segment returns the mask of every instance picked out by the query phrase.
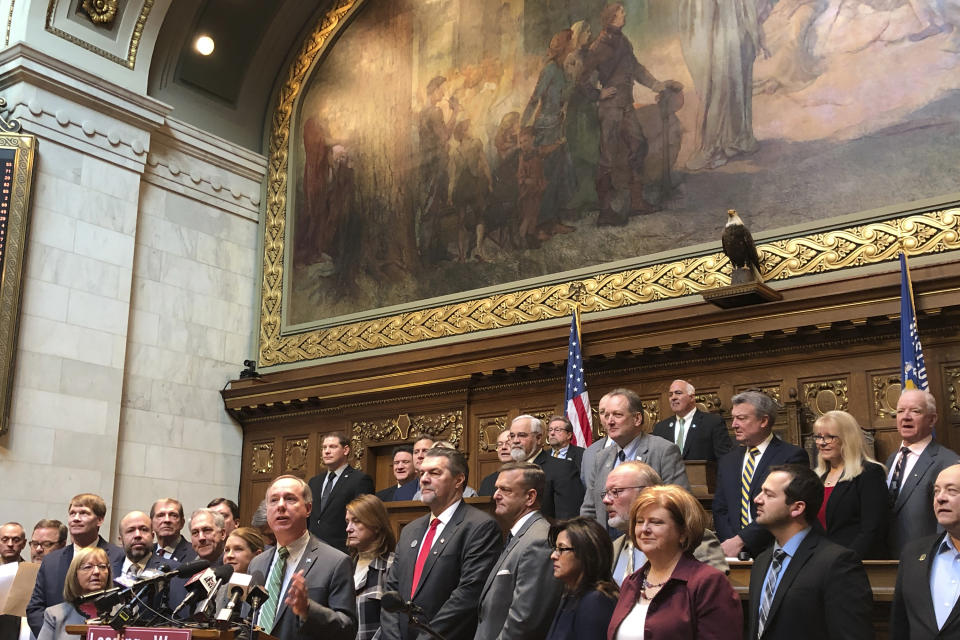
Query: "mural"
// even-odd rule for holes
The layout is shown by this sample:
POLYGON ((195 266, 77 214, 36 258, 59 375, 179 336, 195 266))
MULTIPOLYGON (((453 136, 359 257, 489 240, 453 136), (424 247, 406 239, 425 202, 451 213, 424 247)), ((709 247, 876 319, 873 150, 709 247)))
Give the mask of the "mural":
POLYGON ((287 323, 302 324, 518 281, 718 240, 727 208, 737 208, 755 232, 934 197, 956 197, 960 147, 960 27, 960 0, 631 0, 608 6, 604 0, 367 0, 315 67, 299 102, 290 152, 287 323))

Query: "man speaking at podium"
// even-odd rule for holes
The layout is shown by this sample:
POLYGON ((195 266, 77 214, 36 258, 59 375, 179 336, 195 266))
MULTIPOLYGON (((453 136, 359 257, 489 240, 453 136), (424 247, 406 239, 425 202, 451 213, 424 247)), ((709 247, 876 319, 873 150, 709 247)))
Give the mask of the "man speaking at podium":
POLYGON ((313 507, 313 496, 308 484, 295 476, 284 475, 277 478, 266 492, 267 520, 277 540, 276 546, 268 548, 251 561, 249 568, 251 574, 260 571, 266 578, 267 599, 261 607, 258 623, 264 631, 282 640, 295 640, 319 638, 326 640, 354 640, 357 628, 357 617, 351 563, 348 556, 318 539, 307 531, 307 519, 313 507))

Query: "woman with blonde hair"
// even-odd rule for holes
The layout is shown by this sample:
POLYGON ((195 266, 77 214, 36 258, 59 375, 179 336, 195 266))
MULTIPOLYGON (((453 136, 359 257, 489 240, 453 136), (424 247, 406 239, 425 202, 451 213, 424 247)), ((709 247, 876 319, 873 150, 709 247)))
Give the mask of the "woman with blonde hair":
POLYGON ((96 607, 92 602, 80 605, 78 601, 83 595, 111 587, 112 581, 112 569, 109 557, 104 549, 97 547, 86 547, 78 550, 71 561, 66 574, 63 591, 64 601, 45 610, 43 625, 36 640, 71 640, 72 636, 66 632, 66 626, 84 624, 89 620, 97 617, 96 607))
POLYGON ((889 501, 886 483, 886 473, 882 465, 867 455, 863 435, 855 418, 845 411, 828 411, 814 423, 814 438, 818 451, 816 472, 824 482, 824 500, 817 518, 825 530, 827 538, 858 553, 862 559, 881 559, 885 557, 887 528, 889 524, 889 501))
POLYGON ((251 527, 238 527, 231 532, 227 538, 224 549, 223 562, 234 567, 235 572, 242 573, 247 573, 249 565, 252 559, 263 551, 266 545, 263 537, 259 531, 251 527))
POLYGON ((354 565, 354 579, 358 617, 358 627, 357 640, 371 640, 380 629, 380 604, 386 572, 393 563, 396 540, 385 506, 377 496, 365 494, 358 496, 346 506, 346 543, 354 565))
POLYGON ((617 604, 608 628, 608 640, 641 640, 645 638, 740 640, 743 635, 743 615, 739 598, 724 573, 695 559, 692 554, 701 541, 707 524, 707 516, 699 501, 686 490, 676 485, 663 485, 645 488, 631 506, 629 534, 634 545, 646 555, 647 561, 643 568, 624 579, 617 604))

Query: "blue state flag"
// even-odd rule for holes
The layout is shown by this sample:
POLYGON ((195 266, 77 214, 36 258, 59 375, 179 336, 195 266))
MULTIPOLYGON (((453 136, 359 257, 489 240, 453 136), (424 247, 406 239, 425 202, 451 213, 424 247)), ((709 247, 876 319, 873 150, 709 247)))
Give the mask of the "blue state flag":
POLYGON ((900 339, 901 361, 901 389, 919 389, 928 392, 929 388, 923 353, 917 327, 913 293, 905 254, 901 252, 900 259, 902 281, 901 286, 901 316, 900 339))

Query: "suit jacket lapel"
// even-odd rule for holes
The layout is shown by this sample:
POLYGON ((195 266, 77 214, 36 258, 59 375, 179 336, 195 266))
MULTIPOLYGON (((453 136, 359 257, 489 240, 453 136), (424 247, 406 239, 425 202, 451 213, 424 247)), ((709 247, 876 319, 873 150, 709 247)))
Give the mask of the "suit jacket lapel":
MULTIPOLYGON (((312 535, 308 540, 303 553, 294 573, 298 571, 302 571, 305 577, 313 566, 317 550, 317 544, 312 535)), ((274 620, 278 622, 287 608, 286 601, 286 591, 284 591, 283 596, 277 610, 274 620)), ((275 621, 275 629, 278 628, 275 621)))
POLYGON ((461 501, 460 505, 456 509, 449 523, 445 525, 438 535, 439 537, 433 541, 432 547, 425 561, 417 587, 414 596, 423 586, 431 570, 435 563, 437 557, 443 553, 447 544, 458 531, 464 520, 466 509, 466 503, 461 501))
POLYGON ((810 559, 819 541, 819 536, 811 530, 800 544, 796 552, 788 564, 777 588, 774 597, 767 619, 768 621, 773 619, 778 608, 790 586, 803 567, 810 559))
POLYGON ((649 464, 648 460, 649 458, 649 436, 643 433, 640 437, 637 448, 632 457, 633 460, 644 462, 649 464))
POLYGON ((543 518, 542 514, 538 513, 530 517, 506 546, 496 564, 490 572, 485 583, 481 593, 480 600, 482 601, 487 591, 492 584, 495 577, 510 555, 519 543, 520 540, 534 523, 543 518))
MULTIPOLYGON (((774 436, 764 452, 755 468, 751 483, 750 491, 751 501, 751 511, 755 518, 755 505, 752 500, 752 498, 759 490, 760 485, 762 484, 761 480, 765 475, 766 470, 771 465, 771 460, 780 446, 781 441, 778 437, 774 436)), ((743 454, 746 455, 746 449, 743 454)))
POLYGON ((902 479, 902 484, 896 502, 895 509, 900 509, 907 500, 912 492, 919 484, 919 479, 923 477, 929 468, 934 462, 936 454, 934 444, 932 440, 920 455, 909 475, 902 479))
MULTIPOLYGON (((347 466, 337 479, 335 483, 331 489, 330 493, 325 500, 321 499, 321 507, 320 514, 323 514, 329 506, 331 499, 338 491, 342 490, 341 486, 347 479, 350 475, 352 470, 348 464, 347 466)), ((322 484, 321 486, 321 492, 322 490, 322 484)))

